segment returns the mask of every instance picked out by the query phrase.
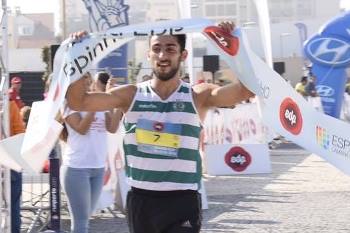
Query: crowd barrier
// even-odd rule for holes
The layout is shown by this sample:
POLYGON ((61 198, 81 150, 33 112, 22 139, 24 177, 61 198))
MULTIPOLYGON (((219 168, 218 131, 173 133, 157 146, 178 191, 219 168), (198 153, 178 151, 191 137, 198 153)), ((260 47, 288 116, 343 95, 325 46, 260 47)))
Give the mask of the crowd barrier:
POLYGON ((274 133, 267 127, 263 124, 258 112, 258 107, 256 103, 246 103, 235 106, 235 108, 218 108, 208 111, 206 119, 204 123, 204 144, 209 145, 226 144, 249 143, 265 143, 274 137, 274 133))
POLYGON ((33 174, 23 173, 22 197, 21 206, 21 213, 23 225, 29 226, 22 230, 27 233, 34 233, 39 232, 47 227, 49 223, 50 200, 49 197, 50 193, 49 180, 49 173, 42 173, 34 175, 33 174))
POLYGON ((205 171, 210 175, 227 175, 248 174, 267 173, 271 172, 269 153, 267 143, 273 139, 275 135, 268 127, 263 124, 259 115, 257 103, 246 103, 235 106, 235 108, 219 108, 213 109, 208 112, 204 125, 204 151, 203 156, 205 171))

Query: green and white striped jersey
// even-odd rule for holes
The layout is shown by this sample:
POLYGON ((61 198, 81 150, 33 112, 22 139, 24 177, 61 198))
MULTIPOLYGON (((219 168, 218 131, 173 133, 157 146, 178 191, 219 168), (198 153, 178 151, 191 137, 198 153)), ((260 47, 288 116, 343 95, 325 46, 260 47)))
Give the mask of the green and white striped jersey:
POLYGON ((199 140, 201 128, 199 116, 194 104, 192 94, 192 90, 190 85, 182 81, 176 91, 167 99, 163 100, 152 90, 150 81, 138 83, 136 95, 128 111, 125 115, 124 121, 126 132, 124 140, 124 149, 126 164, 126 171, 129 185, 136 188, 159 191, 176 190, 199 190, 200 184, 202 170, 201 165, 201 158, 199 152, 199 140))

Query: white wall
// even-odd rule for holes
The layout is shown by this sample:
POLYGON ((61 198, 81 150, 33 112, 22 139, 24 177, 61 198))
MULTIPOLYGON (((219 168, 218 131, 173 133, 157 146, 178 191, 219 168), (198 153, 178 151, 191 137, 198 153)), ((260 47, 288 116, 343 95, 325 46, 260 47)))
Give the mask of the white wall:
POLYGON ((41 72, 45 70, 45 63, 42 62, 41 53, 42 49, 9 49, 9 72, 34 71, 39 71, 41 72))

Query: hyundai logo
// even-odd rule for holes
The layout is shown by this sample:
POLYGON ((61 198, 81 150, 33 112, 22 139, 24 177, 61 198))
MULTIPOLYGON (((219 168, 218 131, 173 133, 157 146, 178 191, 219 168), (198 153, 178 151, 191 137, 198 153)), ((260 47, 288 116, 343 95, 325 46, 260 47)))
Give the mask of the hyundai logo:
POLYGON ((333 96, 335 92, 334 89, 328 86, 324 85, 318 85, 316 86, 317 92, 321 97, 329 97, 333 96))
POLYGON ((350 61, 350 44, 343 40, 337 38, 323 37, 315 37, 307 43, 305 51, 307 56, 312 60, 317 63, 325 65, 336 66, 347 66, 350 61))

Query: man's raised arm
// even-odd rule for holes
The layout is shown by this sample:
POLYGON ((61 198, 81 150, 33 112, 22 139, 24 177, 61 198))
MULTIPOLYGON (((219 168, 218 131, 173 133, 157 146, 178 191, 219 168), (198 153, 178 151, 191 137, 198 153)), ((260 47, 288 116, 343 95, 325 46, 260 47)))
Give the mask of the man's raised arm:
POLYGON ((125 85, 115 88, 111 89, 108 93, 87 92, 84 82, 83 77, 70 85, 67 92, 66 96, 68 105, 71 109, 78 111, 106 111, 115 108, 120 108, 124 111, 127 110, 133 98, 134 94, 136 90, 136 87, 132 85, 125 85))
POLYGON ((239 80, 236 80, 231 83, 221 87, 217 87, 212 89, 210 94, 207 99, 206 104, 208 107, 231 107, 237 104, 254 96, 254 94, 245 87, 239 80))
MULTIPOLYGON (((210 90, 205 101, 205 105, 208 107, 231 107, 236 104, 248 99, 255 95, 247 89, 237 78, 231 83, 222 87, 218 87, 211 85, 208 89, 210 90)), ((218 26, 228 33, 230 33, 234 30, 235 26, 233 22, 227 21, 223 21, 218 26)))

